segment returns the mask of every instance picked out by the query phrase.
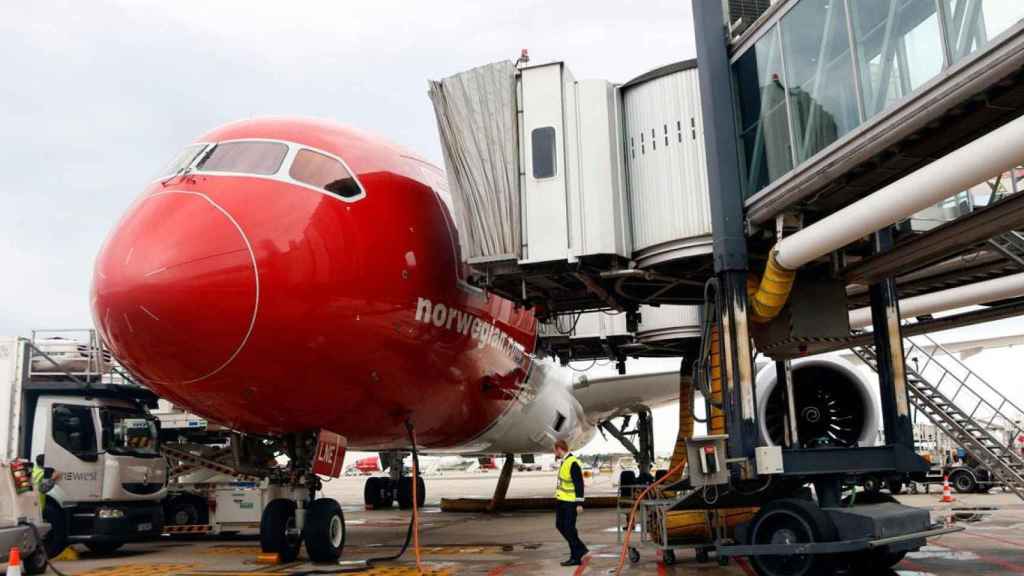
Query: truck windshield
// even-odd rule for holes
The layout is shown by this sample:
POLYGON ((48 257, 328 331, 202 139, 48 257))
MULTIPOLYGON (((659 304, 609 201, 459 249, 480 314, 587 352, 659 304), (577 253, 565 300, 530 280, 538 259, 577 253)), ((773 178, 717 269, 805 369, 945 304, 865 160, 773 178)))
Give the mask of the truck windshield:
POLYGON ((140 411, 123 408, 101 408, 100 417, 103 429, 103 449, 112 454, 127 454, 139 456, 155 456, 159 454, 158 433, 155 421, 140 411))

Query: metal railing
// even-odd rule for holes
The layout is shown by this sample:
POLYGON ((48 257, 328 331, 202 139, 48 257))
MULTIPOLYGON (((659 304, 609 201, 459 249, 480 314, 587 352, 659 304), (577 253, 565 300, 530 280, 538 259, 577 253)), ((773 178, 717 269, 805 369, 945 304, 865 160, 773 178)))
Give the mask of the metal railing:
MULTIPOLYGON (((1006 487, 1024 499, 1024 458, 1014 450, 1014 442, 1024 431, 1024 411, 940 345, 927 336, 917 336, 918 342, 911 338, 904 339, 908 395, 914 406, 945 434, 962 447, 1006 487)), ((872 369, 877 371, 877 356, 872 346, 854 347, 853 352, 872 369)))
POLYGON ((31 354, 28 369, 29 379, 64 379, 83 384, 110 384, 139 385, 115 358, 94 329, 48 329, 32 331, 30 341, 31 354))

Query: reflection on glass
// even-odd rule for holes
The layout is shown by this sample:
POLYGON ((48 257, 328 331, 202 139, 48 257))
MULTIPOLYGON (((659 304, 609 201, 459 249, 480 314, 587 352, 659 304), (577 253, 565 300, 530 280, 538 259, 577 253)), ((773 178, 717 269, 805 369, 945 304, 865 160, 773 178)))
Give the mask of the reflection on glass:
POLYGON ((842 0, 802 0, 782 20, 782 39, 794 139, 797 161, 806 160, 857 126, 860 122, 847 27, 846 11, 842 0))
POLYGON ((745 194, 749 196, 792 168, 792 153, 789 136, 781 57, 777 28, 767 34, 733 66, 739 115, 743 160, 745 171, 745 194))
POLYGON ((934 0, 858 0, 850 3, 850 8, 859 63, 858 70, 866 118, 870 118, 904 97, 939 73, 943 66, 943 47, 938 21, 937 6, 934 0))
POLYGON ((983 46, 992 39, 1024 18, 1024 0, 942 0, 945 4, 946 28, 953 61, 957 62, 983 46))
MULTIPOLYGON (((786 15, 733 64, 733 71, 747 196, 759 190, 871 118, 903 100, 942 71, 985 46, 994 38, 1024 20, 1024 0, 799 0, 786 15), (943 43, 942 28, 944 18, 947 45, 943 43)), ((1019 189, 1016 173, 1012 175, 1012 189, 1019 189)))

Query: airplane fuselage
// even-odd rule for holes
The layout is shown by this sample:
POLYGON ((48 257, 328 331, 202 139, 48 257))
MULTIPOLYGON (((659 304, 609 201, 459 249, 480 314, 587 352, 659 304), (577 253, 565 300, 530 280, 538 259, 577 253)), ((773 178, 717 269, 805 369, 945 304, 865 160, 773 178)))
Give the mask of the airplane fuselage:
POLYGON ((169 173, 147 186, 111 233, 96 260, 91 303, 96 325, 118 360, 160 395, 192 411, 244 432, 275 434, 327 429, 344 435, 353 449, 384 449, 407 445, 406 420, 412 422, 423 447, 467 451, 505 450, 521 423, 551 421, 518 443, 543 449, 553 436, 583 437, 583 420, 563 375, 533 359, 538 329, 532 311, 466 284, 443 172, 420 158, 365 133, 320 120, 264 119, 232 123, 200 137, 169 173))

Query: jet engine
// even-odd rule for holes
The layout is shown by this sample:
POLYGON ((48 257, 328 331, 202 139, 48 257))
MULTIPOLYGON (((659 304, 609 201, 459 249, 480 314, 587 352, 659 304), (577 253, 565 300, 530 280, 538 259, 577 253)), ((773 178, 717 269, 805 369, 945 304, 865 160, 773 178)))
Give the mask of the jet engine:
MULTIPOLYGON (((880 416, 880 405, 876 398, 875 388, 850 363, 834 358, 809 358, 792 361, 793 392, 799 445, 805 448, 831 446, 840 447, 877 445, 880 416)), ((783 386, 779 386, 775 365, 771 364, 761 369, 757 374, 756 391, 761 435, 769 445, 785 445, 786 416, 787 410, 783 386)))

